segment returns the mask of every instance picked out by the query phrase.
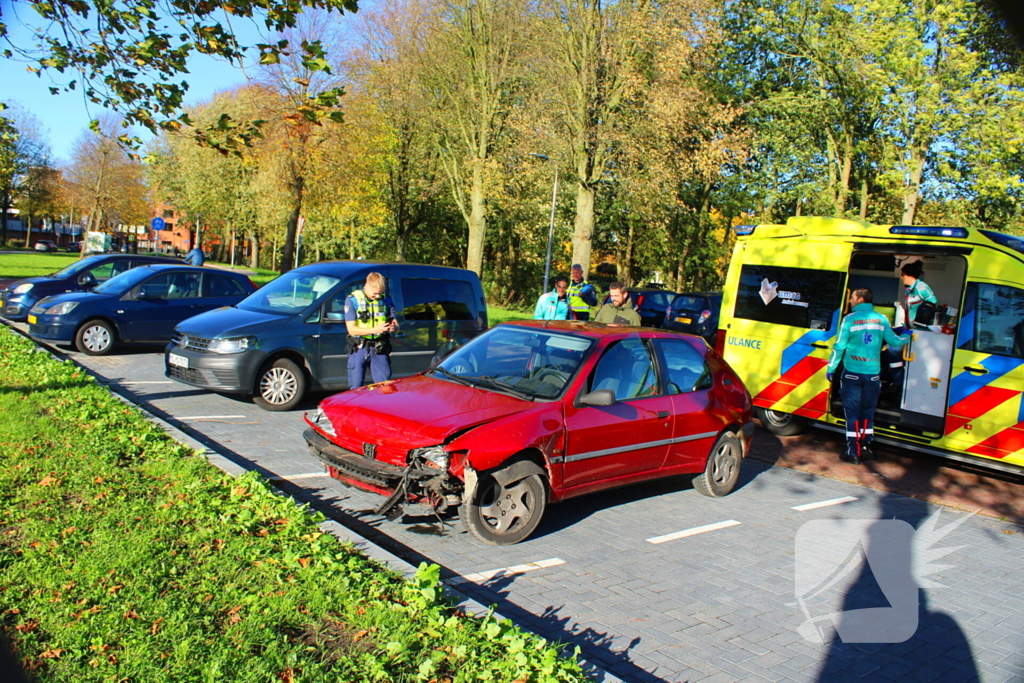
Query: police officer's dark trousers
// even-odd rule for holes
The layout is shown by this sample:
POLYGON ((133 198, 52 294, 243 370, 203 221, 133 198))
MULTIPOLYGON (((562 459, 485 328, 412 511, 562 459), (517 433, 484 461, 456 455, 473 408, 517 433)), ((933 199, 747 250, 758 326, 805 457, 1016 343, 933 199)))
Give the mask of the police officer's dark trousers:
POLYGON ((358 388, 363 385, 367 367, 369 368, 373 383, 383 382, 391 378, 392 371, 390 357, 386 355, 379 354, 374 350, 372 342, 349 354, 348 363, 348 380, 350 389, 358 388))
POLYGON ((873 420, 879 396, 881 383, 879 374, 856 373, 844 371, 841 376, 840 395, 844 409, 846 424, 846 443, 847 455, 861 457, 864 448, 871 444, 873 437, 873 420))

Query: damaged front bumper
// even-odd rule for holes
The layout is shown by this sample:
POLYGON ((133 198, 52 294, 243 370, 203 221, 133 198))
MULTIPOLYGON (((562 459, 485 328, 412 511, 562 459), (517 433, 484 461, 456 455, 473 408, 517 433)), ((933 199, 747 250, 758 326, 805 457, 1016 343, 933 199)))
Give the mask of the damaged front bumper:
POLYGON ((424 465, 422 460, 411 463, 405 467, 388 464, 347 450, 335 444, 311 428, 307 428, 303 433, 309 452, 326 465, 329 475, 343 483, 388 497, 374 512, 395 520, 401 513, 401 504, 408 502, 424 504, 440 512, 447 510, 449 506, 458 504, 461 499, 462 483, 448 472, 424 465))

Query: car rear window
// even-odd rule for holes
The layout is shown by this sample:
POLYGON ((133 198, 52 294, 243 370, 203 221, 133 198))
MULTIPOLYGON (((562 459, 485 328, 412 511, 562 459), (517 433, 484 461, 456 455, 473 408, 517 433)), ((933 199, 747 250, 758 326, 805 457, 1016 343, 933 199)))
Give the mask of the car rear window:
POLYGON ((672 304, 672 308, 678 311, 695 312, 699 313, 710 308, 709 302, 703 297, 681 295, 676 297, 672 304))

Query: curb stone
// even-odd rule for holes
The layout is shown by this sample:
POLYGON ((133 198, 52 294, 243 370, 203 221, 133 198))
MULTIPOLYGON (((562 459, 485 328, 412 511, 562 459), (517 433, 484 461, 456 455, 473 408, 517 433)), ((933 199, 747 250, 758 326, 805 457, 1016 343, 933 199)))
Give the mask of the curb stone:
MULTIPOLYGON (((196 452, 217 468, 233 477, 238 477, 250 470, 215 450, 204 445, 188 434, 159 417, 121 393, 109 383, 100 380, 91 370, 75 363, 80 368, 91 375, 114 396, 123 402, 138 409, 146 419, 156 424, 172 438, 196 452)), ((341 542, 348 542, 372 559, 410 580, 416 576, 417 568, 392 553, 332 519, 328 519, 319 525, 321 530, 334 536, 341 542)), ((476 600, 462 593, 447 583, 449 579, 440 581, 446 596, 453 600, 457 609, 473 618, 481 618, 489 614, 498 620, 514 621, 495 611, 491 610, 476 600)), ((598 683, 624 683, 621 679, 599 667, 591 660, 581 657, 577 657, 586 674, 598 683)), ((76 361, 48 346, 39 344, 30 338, 25 332, 6 320, 0 319, 8 328, 36 344, 35 352, 48 353, 53 359, 76 361)), ((290 498, 298 504, 293 497, 285 493, 271 483, 263 480, 275 494, 290 498)), ((537 635, 528 629, 517 625, 522 631, 537 635)), ((289 481, 285 476, 281 481, 289 481)))

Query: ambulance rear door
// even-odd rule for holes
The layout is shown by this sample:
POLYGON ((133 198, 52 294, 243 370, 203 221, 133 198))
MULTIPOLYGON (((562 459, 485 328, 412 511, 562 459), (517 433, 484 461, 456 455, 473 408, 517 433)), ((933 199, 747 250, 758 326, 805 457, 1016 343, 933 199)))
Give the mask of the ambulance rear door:
POLYGON ((825 370, 839 326, 852 245, 841 241, 813 241, 799 238, 755 239, 747 241, 742 253, 742 263, 735 287, 734 306, 724 342, 724 357, 740 374, 759 408, 821 420, 827 414, 829 387, 825 377, 825 370))

